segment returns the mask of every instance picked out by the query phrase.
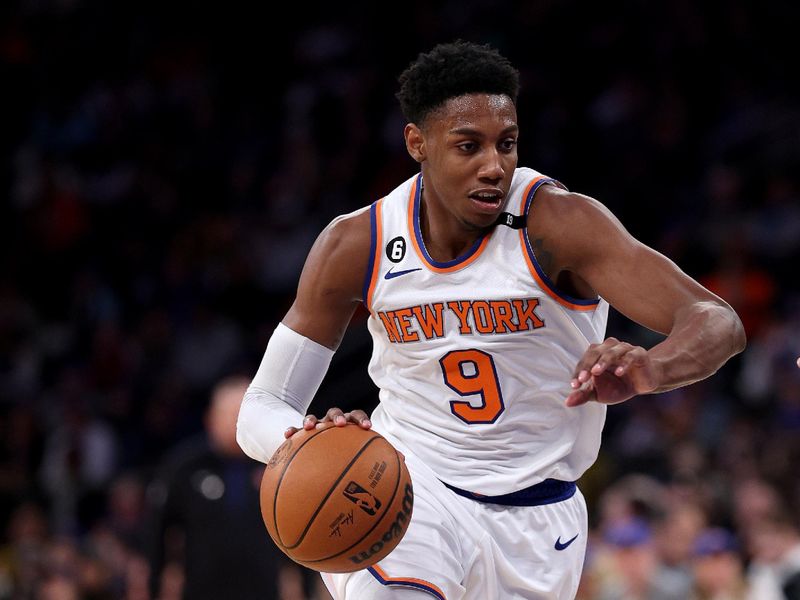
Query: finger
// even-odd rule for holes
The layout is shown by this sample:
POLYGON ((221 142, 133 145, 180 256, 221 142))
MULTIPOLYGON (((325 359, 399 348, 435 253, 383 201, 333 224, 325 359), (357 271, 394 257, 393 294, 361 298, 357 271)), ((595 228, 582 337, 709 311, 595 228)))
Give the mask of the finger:
POLYGON ((568 395, 565 401, 565 405, 568 407, 576 407, 588 403, 588 402, 596 399, 596 394, 594 388, 593 382, 590 380, 568 395))
POLYGON ((601 344, 589 344, 589 346, 584 352, 574 370, 572 373, 572 377, 576 379, 580 379, 580 374, 585 371, 588 372, 597 361, 597 359, 603 352, 612 340, 615 344, 617 340, 613 338, 609 338, 601 344))
POLYGON ((345 414, 345 416, 348 420, 356 423, 365 429, 371 428, 371 422, 368 416, 365 411, 361 410, 355 410, 345 414))
POLYGON ((306 430, 311 430, 315 428, 318 422, 317 416, 309 414, 304 417, 303 424, 303 428, 306 430))
POLYGON ((587 382, 590 376, 590 370, 596 363, 599 357, 608 349, 619 343, 619 340, 613 337, 610 337, 600 344, 591 344, 584 353, 578 362, 573 372, 573 379, 571 383, 577 383, 572 387, 576 388, 581 384, 587 382))
POLYGON ((299 429, 294 427, 290 427, 284 432, 284 436, 287 440, 289 438, 297 432, 301 430, 299 429))
POLYGON ((620 377, 626 374, 635 366, 642 366, 646 357, 646 349, 639 347, 634 347, 631 351, 621 357, 614 371, 615 376, 620 377))
POLYGON ((576 390, 581 386, 587 383, 591 378, 591 372, 587 370, 581 370, 575 378, 570 381, 570 386, 574 389, 572 390, 576 390))
POLYGON ((610 368, 615 368, 620 362, 625 355, 632 351, 636 347, 626 342, 619 342, 603 351, 597 359, 597 362, 591 367, 591 374, 594 376, 599 376, 605 371, 610 368))
POLYGON ((341 409, 337 407, 333 407, 328 410, 324 419, 324 421, 331 421, 337 426, 343 426, 347 424, 347 419, 341 409))
POLYGON ((589 393, 582 391, 574 391, 566 398, 565 405, 571 408, 580 406, 587 403, 591 400, 589 393))

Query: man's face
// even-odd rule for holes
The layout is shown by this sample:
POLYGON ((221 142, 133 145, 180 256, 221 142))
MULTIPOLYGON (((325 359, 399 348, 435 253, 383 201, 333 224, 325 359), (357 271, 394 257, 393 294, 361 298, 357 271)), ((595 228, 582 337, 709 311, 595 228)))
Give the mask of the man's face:
POLYGON ((444 105, 428 115, 421 128, 421 156, 415 157, 422 162, 426 204, 433 213, 452 215, 465 230, 479 230, 491 226, 505 207, 512 178, 518 160, 517 149, 518 130, 516 109, 510 98, 504 95, 470 94, 449 99, 444 105))

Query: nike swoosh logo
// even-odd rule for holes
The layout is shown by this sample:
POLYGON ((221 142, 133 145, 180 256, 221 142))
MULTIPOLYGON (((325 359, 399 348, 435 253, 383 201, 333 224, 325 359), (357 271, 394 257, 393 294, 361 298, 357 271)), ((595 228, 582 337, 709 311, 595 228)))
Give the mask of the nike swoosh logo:
POLYGON ((573 543, 577 538, 579 534, 576 534, 573 538, 561 544, 560 535, 557 539, 554 546, 555 550, 559 551, 563 551, 573 543))
POLYGON ((387 280, 395 278, 415 271, 421 270, 421 268, 415 268, 411 269, 394 272, 393 273, 391 269, 385 274, 384 278, 387 280))

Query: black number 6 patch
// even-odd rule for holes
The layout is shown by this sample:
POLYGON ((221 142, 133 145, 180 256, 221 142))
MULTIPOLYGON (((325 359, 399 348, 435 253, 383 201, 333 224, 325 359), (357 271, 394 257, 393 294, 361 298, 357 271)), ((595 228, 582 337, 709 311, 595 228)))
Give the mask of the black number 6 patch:
POLYGON ((406 251, 406 241, 402 236, 398 236, 389 241, 385 250, 387 258, 394 263, 399 263, 404 258, 406 251))

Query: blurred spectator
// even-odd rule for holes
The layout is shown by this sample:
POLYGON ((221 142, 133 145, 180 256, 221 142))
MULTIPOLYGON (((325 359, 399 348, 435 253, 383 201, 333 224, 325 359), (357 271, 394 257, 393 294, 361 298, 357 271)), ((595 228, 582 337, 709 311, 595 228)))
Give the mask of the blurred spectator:
MULTIPOLYGON (((246 457, 236 443, 235 431, 239 408, 249 380, 236 376, 221 380, 214 388, 205 418, 206 435, 185 441, 167 456, 146 494, 152 511, 151 588, 153 596, 167 600, 182 598, 194 600, 228 598, 260 600, 278 600, 281 580, 290 578, 299 568, 288 560, 274 545, 261 520, 259 490, 263 466, 246 457)), ((302 587, 293 594, 302 594, 302 587)))
POLYGON ((649 597, 651 582, 657 567, 657 559, 651 530, 648 524, 641 518, 612 524, 604 529, 602 536, 602 547, 593 551, 591 578, 596 591, 592 598, 599 600, 645 600, 649 597))
POLYGON ((92 410, 82 373, 76 369, 64 369, 58 382, 59 403, 50 407, 53 424, 46 439, 40 472, 41 486, 49 496, 54 530, 63 535, 84 533, 92 517, 103 507, 104 488, 111 480, 117 467, 117 441, 110 426, 92 410))
POLYGON ((590 540, 583 592, 578 597, 596 600, 647 600, 654 592, 653 583, 660 568, 659 560, 652 524, 653 520, 661 518, 664 513, 665 488, 651 477, 640 475, 630 475, 621 479, 605 491, 599 500, 600 512, 599 535, 590 540))
MULTIPOLYGON (((143 549, 142 488, 149 486, 149 509, 163 518, 182 510, 180 486, 164 479, 182 460, 175 446, 184 442, 184 456, 216 457, 206 489, 226 485, 220 504, 227 502, 242 473, 197 439, 211 386, 234 367, 254 373, 269 334, 292 300, 303 256, 331 217, 369 204, 416 167, 405 152, 394 78, 422 48, 457 37, 495 44, 523 70, 519 112, 529 134, 520 144, 521 160, 606 203, 634 235, 667 255, 738 308, 750 334, 747 352, 704 383, 610 408, 599 461, 580 484, 589 501, 592 528, 583 599, 616 590, 683 590, 701 560, 714 572, 737 573, 735 560, 686 552, 696 529, 724 523, 746 544, 736 550, 741 560, 772 574, 777 563, 754 545, 755 538, 791 541, 794 529, 771 515, 800 513, 800 371, 792 365, 800 353, 800 282, 796 275, 800 245, 800 105, 795 42, 800 16, 797 2, 776 0, 757 3, 625 2, 616 7, 573 0, 504 3, 502 20, 491 2, 320 5, 309 20, 307 5, 288 3, 280 26, 264 36, 264 19, 257 8, 221 9, 168 3, 11 0, 0 8, 0 72, 7 93, 0 117, 0 464, 0 597, 103 597, 145 600, 152 556, 143 549), (44 555, 67 542, 78 566, 66 574, 44 555), (634 522, 650 533, 626 548, 611 531, 634 522), (629 573, 618 561, 628 554, 650 574, 629 573), (577 52, 551 52, 563 44, 565 21, 577 52), (401 33, 380 25, 402 19, 408 25, 401 33)), ((312 407, 318 414, 334 404, 370 409, 377 398, 364 372, 371 351, 360 312, 312 407)), ((160 569, 162 600, 176 598, 192 584, 177 522, 166 529, 160 569)), ((659 339, 613 314, 608 333, 649 347, 659 339)), ((231 520, 252 512, 247 531, 263 536, 256 503, 231 520)), ((297 592, 296 575, 282 578, 282 596, 297 592)))
POLYGON ((738 482, 735 486, 733 492, 733 514, 738 530, 746 533, 754 529, 756 525, 765 521, 772 515, 782 512, 782 500, 777 489, 762 479, 752 478, 738 482))
POLYGON ((648 600, 681 600, 689 598, 693 583, 692 562, 695 540, 706 523, 706 517, 698 506, 688 503, 675 503, 662 518, 657 520, 654 530, 658 563, 651 579, 648 600))
POLYGON ((748 600, 800 600, 800 535, 795 521, 783 512, 773 512, 762 516, 751 522, 746 532, 748 544, 752 559, 748 572, 748 579, 751 589, 748 600))
POLYGON ((689 597, 693 600, 745 600, 748 596, 747 585, 744 578, 742 559, 738 553, 738 546, 732 534, 727 530, 717 528, 704 530, 695 541, 693 566, 694 576, 694 593, 689 597))
POLYGON ((41 574, 41 564, 49 533, 45 514, 40 507, 33 503, 21 503, 10 516, 5 538, 6 542, 0 549, 0 598, 32 597, 41 574))

